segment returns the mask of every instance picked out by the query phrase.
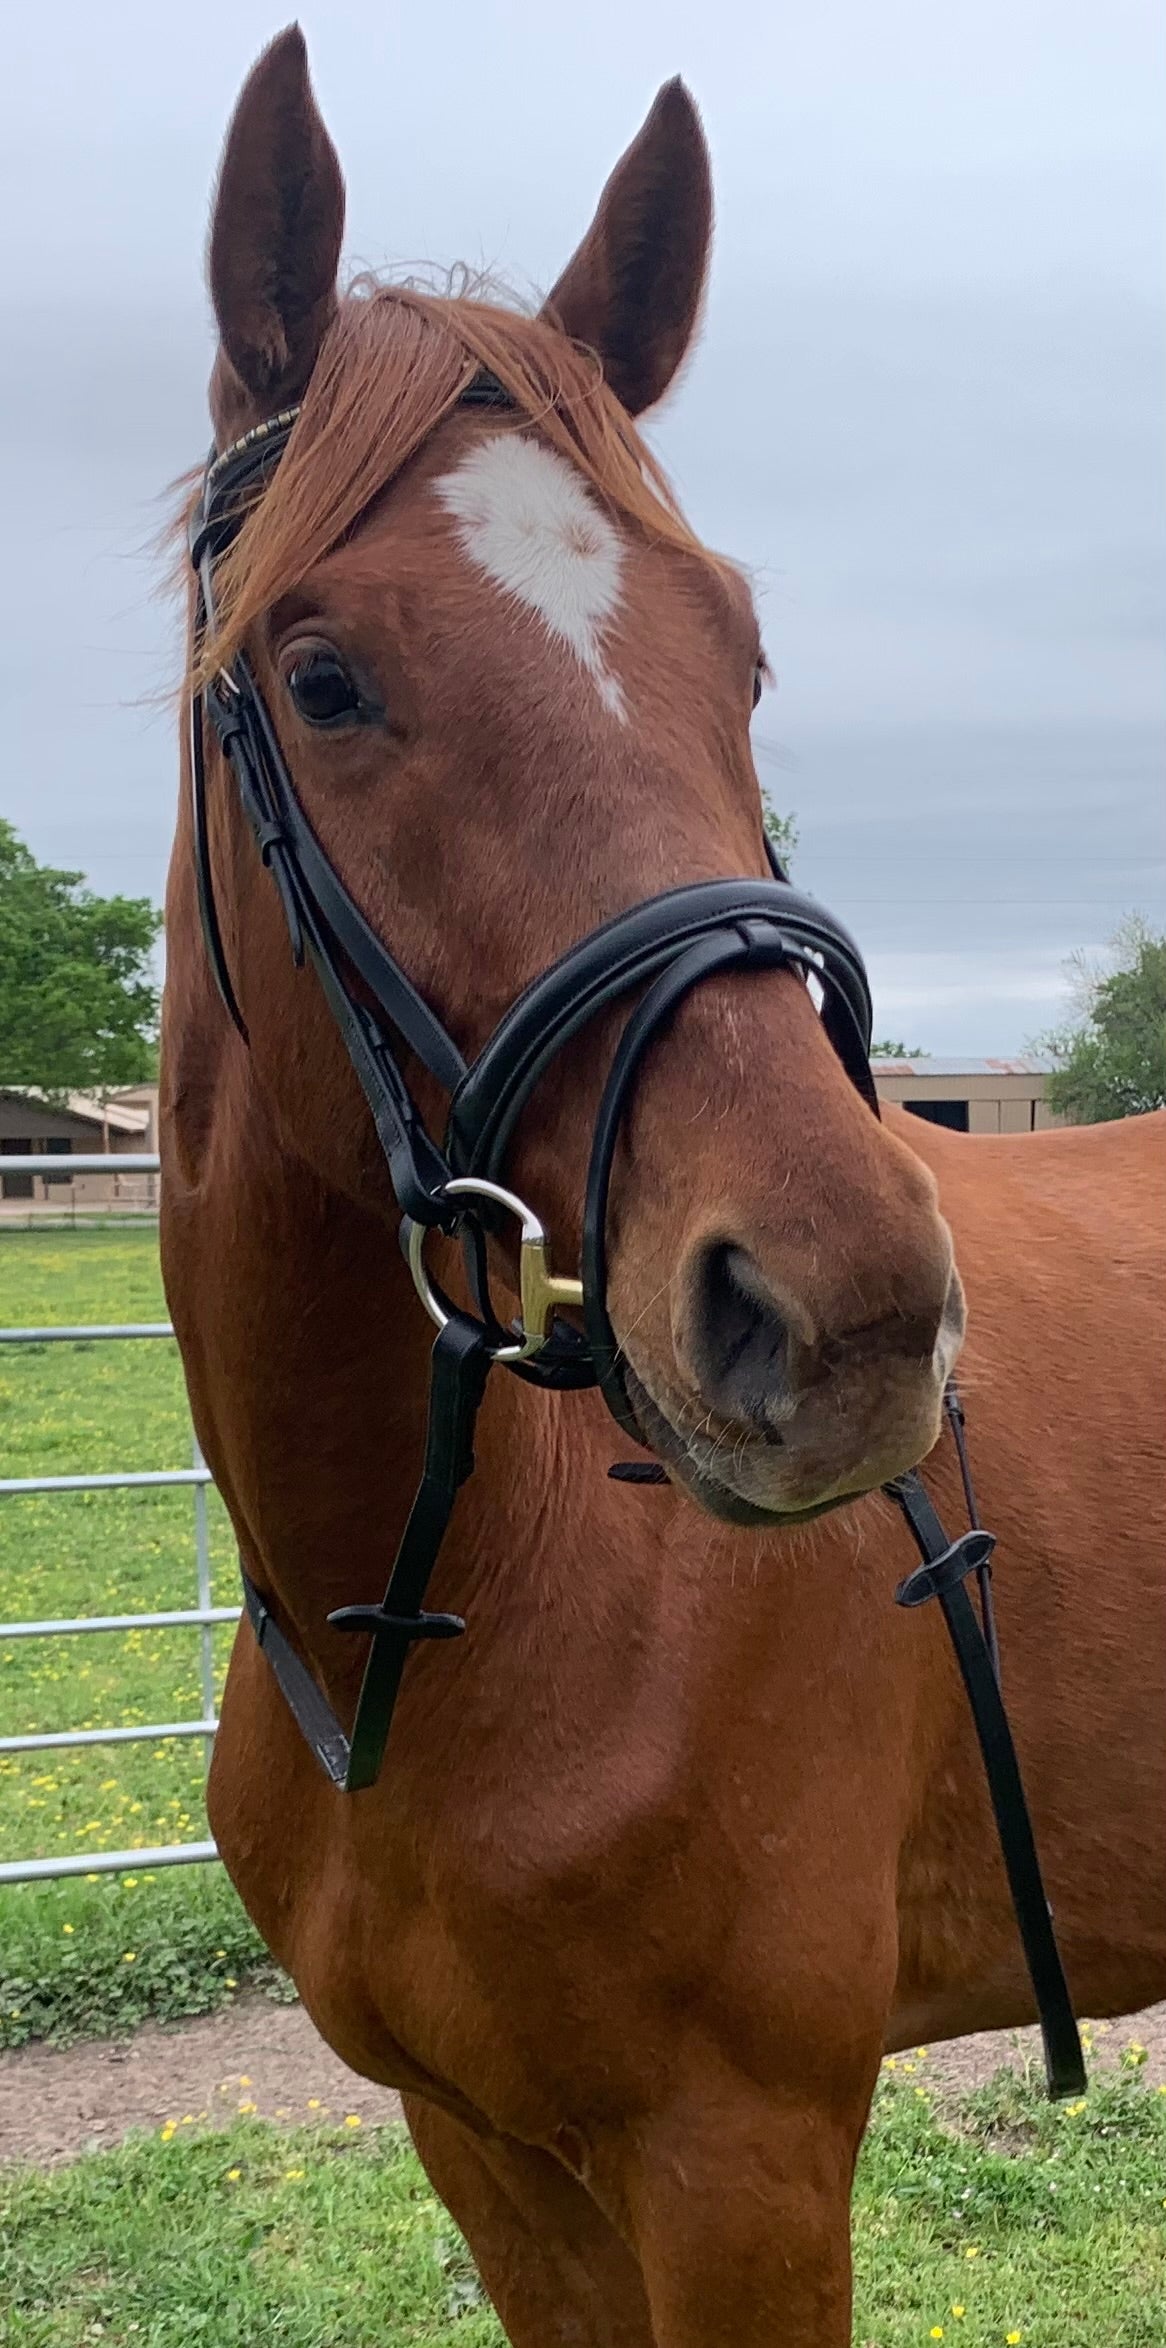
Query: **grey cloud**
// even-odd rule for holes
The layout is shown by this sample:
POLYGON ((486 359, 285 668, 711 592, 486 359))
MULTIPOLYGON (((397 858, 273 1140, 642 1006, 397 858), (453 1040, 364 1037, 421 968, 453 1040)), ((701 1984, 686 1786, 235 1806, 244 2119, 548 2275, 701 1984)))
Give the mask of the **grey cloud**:
MULTIPOLYGON (((994 0, 946 13, 914 0, 824 0, 814 11, 603 0, 561 22, 540 7, 451 0, 440 21, 368 0, 335 0, 305 21, 320 91, 350 181, 350 253, 501 265, 519 286, 549 282, 585 226, 601 181, 661 78, 681 68, 704 106, 720 191, 718 245, 704 343, 654 434, 704 535, 755 568, 780 693, 760 714, 763 778, 802 824, 797 875, 854 921, 893 1023, 937 1049, 1008 1052, 1047 1021, 1064 955, 1101 939, 1130 905, 1165 919, 1159 808, 1166 691, 1161 654, 1166 457, 1162 434, 1162 89, 1157 4, 994 0)), ((165 486, 202 452, 209 332, 200 272, 210 179, 241 74, 278 21, 264 0, 209 0, 195 13, 129 0, 96 12, 67 0, 53 13, 24 10, 6 37, 12 108, 0 171, 0 213, 9 223, 0 415, 7 549, 0 585, 0 683, 6 720, 5 806, 41 854, 88 869, 99 886, 160 892, 172 817, 176 757, 165 695, 178 666, 173 614, 155 596, 165 486)))

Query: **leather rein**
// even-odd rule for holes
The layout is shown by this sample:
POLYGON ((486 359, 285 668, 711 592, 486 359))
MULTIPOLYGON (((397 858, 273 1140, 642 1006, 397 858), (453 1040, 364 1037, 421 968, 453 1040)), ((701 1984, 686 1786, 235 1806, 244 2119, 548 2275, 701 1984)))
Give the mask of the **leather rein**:
MULTIPOLYGON (((792 886, 767 839, 771 877, 694 883, 639 902, 571 946, 518 996, 472 1065, 362 914, 319 843, 297 794, 269 710, 242 650, 190 696, 190 784, 198 906, 207 955, 222 1003, 245 1045, 250 1041, 224 948, 212 874, 205 730, 208 718, 282 906, 295 966, 311 963, 367 1101, 402 1216, 401 1238, 420 1297, 435 1324, 423 1472, 381 1604, 346 1606, 327 1616, 332 1628, 369 1637, 367 1659, 351 1732, 347 1732, 258 1587, 243 1573, 247 1617, 297 1723, 331 1782, 350 1795, 376 1782, 405 1665, 414 1641, 460 1636, 461 1617, 425 1611, 424 1597, 461 1486, 473 1470, 473 1430, 490 1369, 499 1365, 544 1388, 598 1387, 621 1429, 642 1446, 606 1304, 606 1215, 611 1173, 624 1110, 646 1051, 691 989, 719 971, 794 968, 819 989, 822 1024, 848 1076, 876 1118, 880 1113, 869 1065, 872 1010, 865 963, 838 919, 792 886), (553 1275, 542 1222, 504 1183, 508 1142, 546 1068, 595 1015, 631 994, 637 997, 614 1055, 596 1120, 584 1202, 581 1279, 553 1275), (486 1241, 511 1218, 517 1223, 521 1317, 500 1319, 490 1298, 486 1241), (476 1314, 455 1306, 428 1277, 423 1250, 431 1228, 462 1241, 476 1314), (399 1062, 402 1048, 422 1063, 450 1098, 442 1144, 426 1130, 399 1062), (583 1331, 559 1317, 558 1306, 581 1310, 583 1331)), ((938 1596, 973 1709, 1016 1914, 1041 2017, 1050 2094, 1075 2095, 1085 2082, 1079 2040, 1048 1909, 1012 1739, 1000 1693, 988 1574, 994 1537, 978 1526, 954 1389, 948 1414, 958 1445, 973 1529, 950 1542, 916 1473, 885 1487, 904 1513, 924 1562, 895 1592, 904 1606, 938 1596), (980 1617, 963 1585, 971 1572, 980 1584, 980 1617)), ((196 651, 215 630, 214 566, 240 533, 285 450, 300 411, 288 408, 210 459, 189 526, 196 651)), ((483 371, 460 393, 460 404, 512 408, 503 386, 483 371)), ((663 1466, 649 1460, 610 1471, 626 1480, 667 1482, 663 1466)))

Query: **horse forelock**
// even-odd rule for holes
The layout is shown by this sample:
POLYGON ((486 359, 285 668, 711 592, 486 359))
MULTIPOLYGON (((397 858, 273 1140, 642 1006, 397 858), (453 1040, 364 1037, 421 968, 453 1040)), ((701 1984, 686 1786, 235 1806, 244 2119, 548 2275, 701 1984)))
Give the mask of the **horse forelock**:
POLYGON ((364 276, 343 297, 326 334, 286 452, 216 574, 216 634, 202 647, 193 678, 197 684, 232 657, 255 621, 281 597, 300 585, 316 563, 337 547, 445 418, 480 372, 488 371, 548 446, 570 462, 611 514, 649 539, 678 548, 719 572, 729 567, 704 548, 681 514, 664 471, 608 387, 595 354, 570 340, 552 322, 464 294, 442 296, 364 276))

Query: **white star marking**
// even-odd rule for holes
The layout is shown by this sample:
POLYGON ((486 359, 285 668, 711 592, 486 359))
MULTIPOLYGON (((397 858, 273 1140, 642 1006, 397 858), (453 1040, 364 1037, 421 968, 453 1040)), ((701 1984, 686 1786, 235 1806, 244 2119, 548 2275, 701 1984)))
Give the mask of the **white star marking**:
POLYGON ((507 431, 478 444, 455 470, 436 481, 437 496, 457 521, 459 540, 472 561, 508 594, 540 617, 554 638, 567 646, 591 677, 607 710, 623 723, 627 714, 622 686, 605 661, 604 639, 620 603, 623 549, 617 532, 569 461, 524 434, 507 431))

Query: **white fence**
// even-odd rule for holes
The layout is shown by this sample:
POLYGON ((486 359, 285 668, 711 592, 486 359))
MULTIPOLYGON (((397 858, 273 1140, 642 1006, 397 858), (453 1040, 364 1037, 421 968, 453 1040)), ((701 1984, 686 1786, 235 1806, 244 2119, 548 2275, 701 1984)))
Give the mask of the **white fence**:
MULTIPOLYGON (((196 1602, 190 1609, 0 1623, 0 1639, 95 1635, 152 1628, 199 1629, 202 1712, 194 1720, 0 1737, 0 1752, 13 1754, 194 1736, 205 1738, 207 1757, 217 1724, 214 1700, 213 1625, 238 1619, 240 1608, 212 1606, 207 1491, 212 1479, 193 1438, 190 1468, 0 1479, 0 1498, 133 1488, 189 1487, 193 1496, 196 1602)), ((104 1851, 0 1863, 0 1884, 22 1881, 204 1861, 218 1856, 213 1841, 204 1841, 116 1852, 104 1851)), ((170 1323, 0 1328, 0 1345, 153 1340, 173 1337, 170 1323)), ((60 1170, 60 1158, 0 1155, 0 1173, 60 1170)), ((126 1171, 157 1173, 157 1156, 136 1155, 120 1161, 126 1171)), ((108 1157, 73 1157, 71 1167, 78 1172, 108 1171, 108 1157)))

